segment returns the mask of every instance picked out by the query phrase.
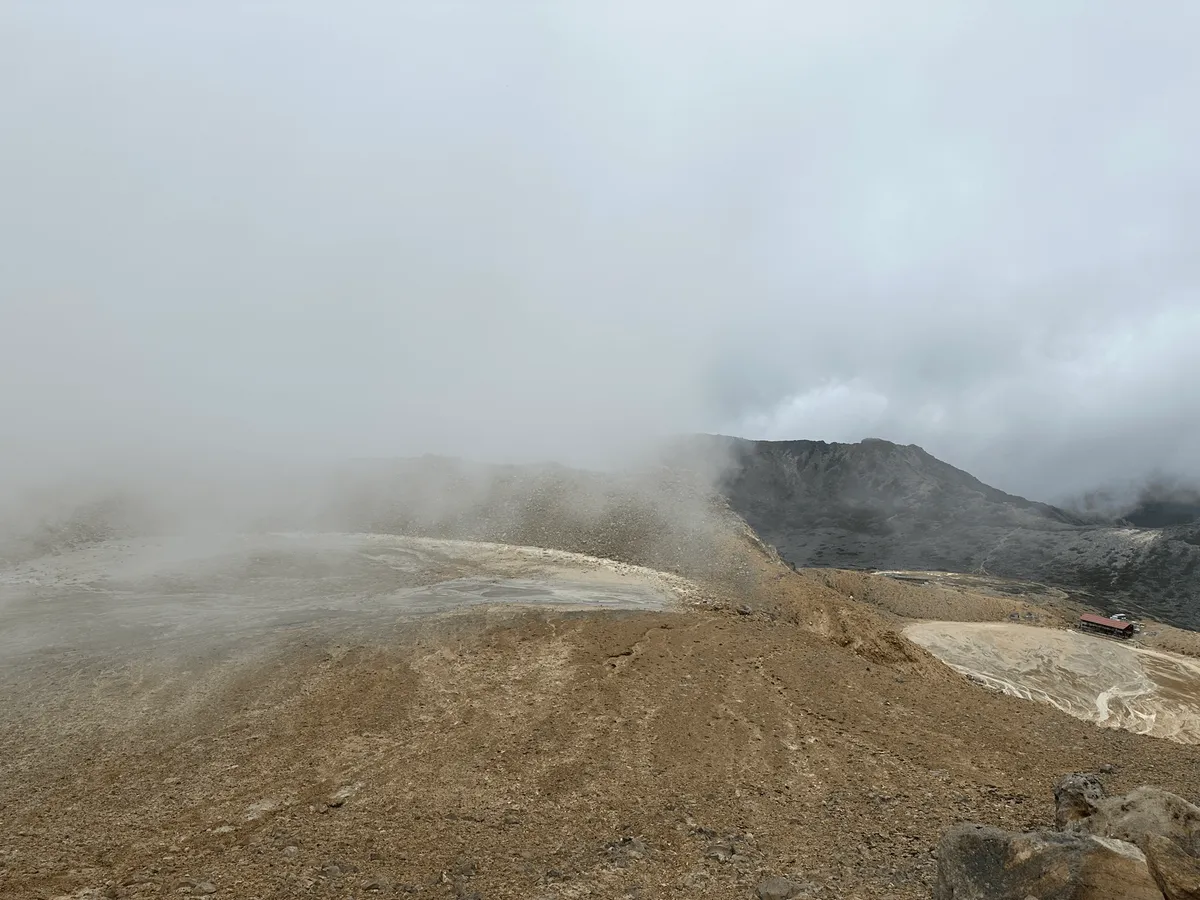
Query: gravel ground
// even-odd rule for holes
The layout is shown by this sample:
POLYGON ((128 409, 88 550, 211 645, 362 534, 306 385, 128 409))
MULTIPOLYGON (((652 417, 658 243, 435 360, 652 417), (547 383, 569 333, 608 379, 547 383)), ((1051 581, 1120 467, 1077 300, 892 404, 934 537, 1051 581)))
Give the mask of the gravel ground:
POLYGON ((751 898, 764 878, 785 876, 817 898, 913 900, 930 896, 938 838, 954 822, 976 819, 1019 830, 1050 824, 1052 784, 1064 773, 1113 766, 1112 791, 1153 782, 1195 801, 1200 783, 1192 747, 1088 724, 1062 712, 975 685, 899 635, 905 621, 951 605, 966 620, 1003 615, 1010 601, 965 586, 924 585, 836 572, 793 572, 722 504, 685 483, 616 482, 553 470, 483 481, 462 492, 462 466, 422 463, 391 488, 357 471, 317 516, 281 516, 273 545, 197 541, 194 535, 140 545, 144 509, 118 503, 69 513, 11 544, 0 594, 10 645, 0 670, 0 897, 471 898, 751 898), (512 590, 528 596, 533 582, 541 596, 623 598, 624 609, 514 605, 512 590), (440 592, 479 602, 419 614, 399 601, 440 592), (235 618, 187 618, 207 602, 235 618))
MULTIPOLYGON (((1150 781, 1195 800, 1200 783, 1190 747, 1090 725, 1056 710, 983 689, 897 636, 892 621, 806 573, 793 573, 758 550, 746 550, 737 593, 708 584, 706 595, 661 611, 493 607, 359 622, 319 615, 236 644, 175 641, 172 653, 112 656, 68 650, 6 675, 0 703, 0 897, 212 897, 749 898, 768 876, 785 876, 824 899, 929 897, 937 838, 953 822, 976 819, 1018 829, 1047 825, 1052 812, 1050 787, 1062 773, 1114 765, 1113 791, 1150 781)), ((481 547, 508 560, 496 577, 519 578, 526 563, 481 547)), ((601 583, 627 577, 620 566, 594 562, 601 583)))

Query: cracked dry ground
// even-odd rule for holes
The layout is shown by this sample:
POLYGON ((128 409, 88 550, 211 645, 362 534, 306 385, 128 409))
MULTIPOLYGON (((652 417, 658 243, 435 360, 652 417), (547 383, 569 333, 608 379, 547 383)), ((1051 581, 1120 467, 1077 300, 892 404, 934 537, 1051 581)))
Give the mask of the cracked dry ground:
POLYGON ((499 612, 452 616, 331 632, 316 624, 293 629, 272 643, 117 664, 80 659, 5 685, 0 736, 0 897, 212 897, 747 898, 764 875, 785 874, 816 884, 818 898, 928 898, 936 863, 932 850, 944 828, 972 818, 1011 828, 1046 826, 1052 815, 1051 784, 1062 773, 1116 764, 1113 791, 1153 782, 1195 800, 1200 786, 1194 748, 1091 726, 1047 708, 994 694, 967 682, 889 634, 875 614, 807 578, 762 565, 752 593, 702 609, 656 613, 499 612), (735 611, 748 598, 753 612, 735 611))

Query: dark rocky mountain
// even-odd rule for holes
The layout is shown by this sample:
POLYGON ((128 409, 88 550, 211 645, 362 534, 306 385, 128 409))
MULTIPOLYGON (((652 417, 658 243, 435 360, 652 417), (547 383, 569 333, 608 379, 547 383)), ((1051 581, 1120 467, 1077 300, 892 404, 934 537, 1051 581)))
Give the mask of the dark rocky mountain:
POLYGON ((799 441, 771 442, 703 435, 688 450, 699 458, 726 458, 728 465, 718 482, 731 507, 787 560, 796 565, 979 572, 1056 584, 1087 594, 1097 605, 1127 607, 1130 611, 1188 627, 1200 627, 1200 525, 1179 508, 1150 509, 1122 520, 1097 522, 1055 507, 1002 492, 917 448, 874 439, 852 444, 799 441), (1136 523, 1166 523, 1165 527, 1138 527, 1136 523))

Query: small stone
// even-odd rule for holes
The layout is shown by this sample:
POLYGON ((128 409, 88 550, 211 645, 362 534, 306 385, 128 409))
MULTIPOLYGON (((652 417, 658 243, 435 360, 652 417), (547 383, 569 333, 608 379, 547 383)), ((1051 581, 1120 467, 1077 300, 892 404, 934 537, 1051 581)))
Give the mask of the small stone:
POLYGON ((283 855, 287 857, 295 857, 299 854, 298 846, 290 845, 283 848, 282 851, 283 855))
POLYGON ((461 855, 456 861, 452 870, 454 875, 461 878, 467 878, 474 877, 477 873, 477 866, 474 860, 461 855))
POLYGON ((354 796, 361 787, 361 783, 357 783, 350 785, 346 785, 340 788, 329 797, 325 804, 327 808, 339 808, 345 804, 350 798, 354 796))
POLYGON ((383 878, 372 878, 363 883, 363 889, 369 891, 376 892, 385 890, 388 886, 388 884, 383 878))
POLYGON ((722 862, 726 862, 733 858, 736 854, 736 847, 731 843, 717 843, 712 845, 708 848, 707 857, 722 862))
POLYGON ((681 887, 690 890, 698 890, 706 886, 709 879, 708 873, 702 870, 694 870, 681 877, 679 883, 681 887))
POLYGON ((751 615, 753 611, 751 607, 747 605, 741 605, 736 609, 737 614, 743 616, 747 616, 751 615))
POLYGON ((196 882, 192 889, 192 893, 199 895, 208 895, 215 894, 218 889, 214 883, 206 881, 196 882))
POLYGON ((790 900, 809 895, 813 889, 813 885, 806 883, 796 882, 780 876, 771 876, 761 881, 756 888, 756 897, 760 900, 790 900))
POLYGON ((1098 771, 1102 774, 1110 775, 1115 773, 1115 766, 1111 764, 1104 764, 1099 767, 1098 771))

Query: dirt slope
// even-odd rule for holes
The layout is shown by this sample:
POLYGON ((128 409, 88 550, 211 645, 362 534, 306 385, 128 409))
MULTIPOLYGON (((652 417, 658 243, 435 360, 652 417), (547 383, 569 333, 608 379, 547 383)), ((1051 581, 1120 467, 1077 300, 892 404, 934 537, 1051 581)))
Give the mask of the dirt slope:
POLYGON ((215 891, 214 897, 747 897, 764 874, 788 874, 817 885, 819 897, 927 898, 940 832, 959 819, 980 819, 1013 829, 1046 825, 1049 786, 1062 773, 1115 763, 1114 791, 1149 781, 1196 800, 1200 782, 1191 747, 1092 726, 1064 714, 979 688, 896 636, 890 616, 860 604, 821 576, 793 573, 738 537, 736 578, 687 608, 662 612, 477 611, 415 620, 372 621, 355 628, 315 621, 280 630, 273 638, 222 648, 174 646, 170 653, 130 658, 58 657, 5 683, 0 699, 0 895, 13 898, 68 896, 153 897, 215 891))

